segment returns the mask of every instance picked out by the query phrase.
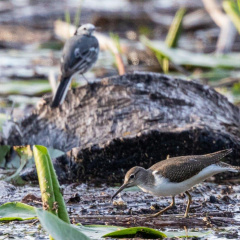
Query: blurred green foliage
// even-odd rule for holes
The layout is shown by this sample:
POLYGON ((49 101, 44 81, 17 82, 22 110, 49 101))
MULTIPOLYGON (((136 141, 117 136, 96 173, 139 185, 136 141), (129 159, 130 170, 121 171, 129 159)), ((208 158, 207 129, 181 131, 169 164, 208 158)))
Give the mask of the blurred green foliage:
MULTIPOLYGON (((186 10, 184 8, 180 8, 176 13, 169 30, 165 41, 166 46, 170 48, 174 48, 177 47, 177 43, 179 38, 181 34, 182 28, 182 21, 186 10)), ((156 55, 158 61, 162 68, 164 73, 168 73, 169 71, 169 59, 160 52, 159 51, 156 55)))
POLYGON ((231 89, 233 94, 238 95, 240 95, 240 81, 239 83, 235 83, 232 88, 233 89, 231 89))
POLYGON ((238 31, 239 35, 240 33, 240 0, 225 0, 223 3, 223 7, 226 13, 228 14, 235 26, 238 31))
POLYGON ((141 25, 140 27, 139 25, 138 31, 139 35, 143 35, 149 37, 151 37, 153 35, 153 31, 150 27, 145 25, 141 25))
POLYGON ((39 48, 42 49, 48 49, 57 50, 61 50, 63 47, 63 43, 60 41, 54 40, 50 40, 52 41, 45 42, 41 44, 39 48))

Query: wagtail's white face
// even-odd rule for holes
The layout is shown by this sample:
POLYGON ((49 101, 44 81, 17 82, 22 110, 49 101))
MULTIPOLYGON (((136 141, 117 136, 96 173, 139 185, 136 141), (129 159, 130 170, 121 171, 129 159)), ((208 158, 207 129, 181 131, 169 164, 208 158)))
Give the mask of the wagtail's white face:
POLYGON ((85 24, 79 27, 76 32, 75 35, 86 35, 91 36, 92 34, 95 30, 95 26, 93 24, 87 23, 89 24, 85 24))

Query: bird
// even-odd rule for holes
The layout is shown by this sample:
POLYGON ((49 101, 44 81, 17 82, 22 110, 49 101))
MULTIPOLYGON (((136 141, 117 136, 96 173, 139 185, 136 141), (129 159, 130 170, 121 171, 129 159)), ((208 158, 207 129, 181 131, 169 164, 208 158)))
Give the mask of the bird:
POLYGON ((171 196, 172 200, 171 204, 162 210, 147 217, 157 217, 175 205, 175 196, 182 193, 186 193, 188 200, 186 211, 184 217, 188 217, 190 205, 192 201, 192 198, 188 190, 197 184, 218 173, 229 171, 232 172, 240 172, 240 167, 231 165, 220 161, 224 157, 232 152, 232 149, 226 149, 224 150, 204 155, 194 155, 175 157, 160 161, 149 168, 148 169, 138 166, 133 167, 126 173, 123 184, 112 197, 111 200, 124 189, 134 186, 138 186, 141 190, 157 197, 164 196, 171 196))
POLYGON ((80 26, 75 32, 71 38, 67 40, 65 44, 62 52, 61 63, 61 69, 60 82, 57 89, 52 102, 51 107, 55 108, 62 104, 64 100, 73 76, 73 75, 78 74, 83 74, 89 70, 97 60, 99 52, 99 43, 97 39, 93 34, 95 30, 95 26, 89 23, 80 26))

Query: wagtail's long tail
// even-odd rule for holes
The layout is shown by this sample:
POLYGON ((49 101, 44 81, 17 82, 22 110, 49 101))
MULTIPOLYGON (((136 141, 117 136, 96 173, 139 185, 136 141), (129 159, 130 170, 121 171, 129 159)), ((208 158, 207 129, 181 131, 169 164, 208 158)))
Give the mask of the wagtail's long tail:
POLYGON ((66 96, 69 86, 71 82, 71 77, 66 77, 68 78, 64 78, 61 80, 57 90, 54 96, 51 106, 52 107, 54 108, 60 106, 58 105, 62 104, 66 96))

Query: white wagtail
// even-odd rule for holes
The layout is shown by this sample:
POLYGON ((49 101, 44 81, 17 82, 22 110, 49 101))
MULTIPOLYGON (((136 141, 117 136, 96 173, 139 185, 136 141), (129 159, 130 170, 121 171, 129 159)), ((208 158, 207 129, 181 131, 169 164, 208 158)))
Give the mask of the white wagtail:
POLYGON ((99 49, 99 44, 97 39, 91 34, 95 31, 95 26, 91 24, 84 24, 77 29, 73 37, 70 38, 65 44, 63 50, 61 61, 61 78, 60 83, 53 99, 51 107, 56 107, 64 101, 67 92, 72 78, 75 73, 83 74, 89 70, 96 61, 98 57, 99 49))

